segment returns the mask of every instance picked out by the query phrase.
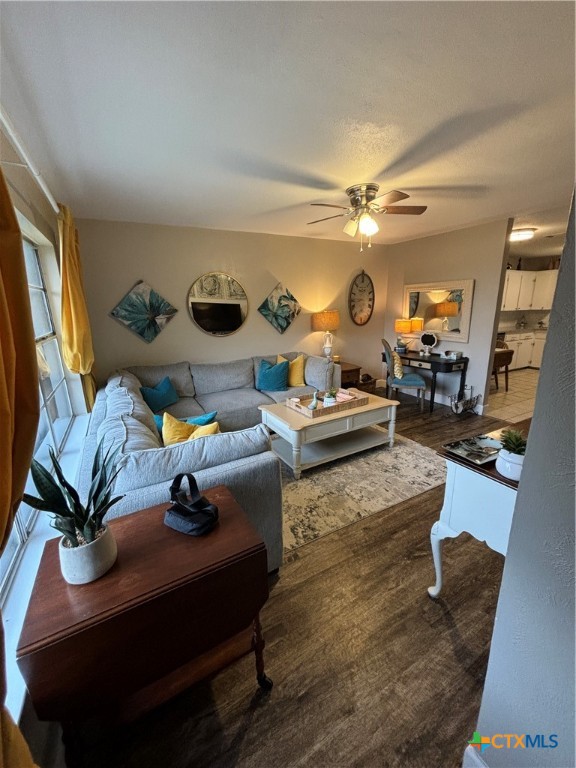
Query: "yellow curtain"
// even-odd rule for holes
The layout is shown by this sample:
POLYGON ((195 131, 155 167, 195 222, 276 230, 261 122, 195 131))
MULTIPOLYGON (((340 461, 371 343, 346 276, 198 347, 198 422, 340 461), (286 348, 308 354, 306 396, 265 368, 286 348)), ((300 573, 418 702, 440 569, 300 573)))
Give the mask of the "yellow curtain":
MULTIPOLYGON (((31 461, 39 417, 38 375, 34 335, 20 231, 4 178, 0 169, 0 480, 0 554, 4 548, 13 523, 14 516, 22 495, 31 461)), ((4 636, 0 625, 0 768, 27 768, 34 765, 28 746, 5 706, 6 690, 4 636)))
POLYGON ((92 410, 96 392, 95 382, 91 373, 94 361, 92 338, 83 284, 78 235, 71 212, 66 205, 60 205, 60 214, 58 222, 60 239, 60 260, 62 295, 62 349, 64 361, 70 371, 80 374, 86 403, 88 410, 92 410))

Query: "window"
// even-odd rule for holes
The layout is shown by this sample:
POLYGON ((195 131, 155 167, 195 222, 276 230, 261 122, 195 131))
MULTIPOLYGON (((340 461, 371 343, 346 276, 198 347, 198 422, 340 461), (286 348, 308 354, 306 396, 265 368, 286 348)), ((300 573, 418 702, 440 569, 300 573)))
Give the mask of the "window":
MULTIPOLYGON (((38 249, 32 242, 24 239, 23 244, 35 339, 39 374, 40 415, 33 456, 45 466, 50 466, 48 449, 50 445, 59 456, 73 421, 73 413, 58 340, 54 324, 38 249)), ((37 517, 37 511, 22 503, 19 509, 6 547, 0 559, 0 597, 5 592, 22 553, 23 547, 28 538, 37 517)), ((37 495, 30 477, 26 487, 27 492, 37 495)))

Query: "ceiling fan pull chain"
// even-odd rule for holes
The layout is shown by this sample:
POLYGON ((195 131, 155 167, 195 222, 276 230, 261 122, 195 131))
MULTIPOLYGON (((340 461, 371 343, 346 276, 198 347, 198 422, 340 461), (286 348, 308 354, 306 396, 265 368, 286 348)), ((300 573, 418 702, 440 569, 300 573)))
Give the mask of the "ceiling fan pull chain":
POLYGON ((363 235, 361 231, 360 232, 360 239, 361 245, 360 252, 363 252, 363 235))

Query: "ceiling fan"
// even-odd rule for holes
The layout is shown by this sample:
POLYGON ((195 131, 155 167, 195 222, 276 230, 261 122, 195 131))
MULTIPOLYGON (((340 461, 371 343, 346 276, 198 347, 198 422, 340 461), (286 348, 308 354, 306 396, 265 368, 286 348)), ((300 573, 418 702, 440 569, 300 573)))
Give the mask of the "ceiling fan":
POLYGON ((307 224, 314 224, 323 221, 344 216, 351 217, 345 226, 343 231, 353 238, 359 231, 361 236, 361 251, 362 249, 362 236, 366 236, 369 240, 368 247, 372 247, 370 237, 379 231, 379 227, 373 216, 380 214, 419 215, 425 212, 428 206, 400 206, 390 207, 395 203, 408 198, 408 194, 395 190, 376 196, 380 186, 376 183, 356 184, 345 189, 350 201, 350 206, 318 203, 314 203, 310 205, 343 209, 342 213, 309 222, 307 224))

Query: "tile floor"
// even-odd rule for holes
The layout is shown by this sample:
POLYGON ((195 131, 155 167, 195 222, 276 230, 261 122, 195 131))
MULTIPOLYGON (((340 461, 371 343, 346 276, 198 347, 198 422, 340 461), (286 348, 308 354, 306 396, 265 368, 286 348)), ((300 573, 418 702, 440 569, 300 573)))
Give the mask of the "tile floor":
POLYGON ((487 407, 484 411, 484 415, 488 415, 514 423, 532 417, 534 406, 539 375, 539 369, 525 369, 509 371, 509 384, 508 393, 505 389, 504 370, 498 376, 499 390, 496 389, 494 377, 491 378, 491 382, 487 407))

